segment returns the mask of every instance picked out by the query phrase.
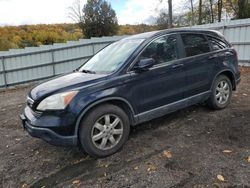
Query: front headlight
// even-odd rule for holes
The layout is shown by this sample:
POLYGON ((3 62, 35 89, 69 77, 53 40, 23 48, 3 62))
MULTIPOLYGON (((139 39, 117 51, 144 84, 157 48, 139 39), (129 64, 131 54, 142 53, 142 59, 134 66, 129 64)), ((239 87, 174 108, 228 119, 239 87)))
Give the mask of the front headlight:
POLYGON ((62 110, 66 108, 66 107, 71 101, 78 92, 79 91, 71 91, 69 92, 61 93, 50 96, 41 101, 38 106, 37 109, 38 110, 44 111, 45 110, 62 110))

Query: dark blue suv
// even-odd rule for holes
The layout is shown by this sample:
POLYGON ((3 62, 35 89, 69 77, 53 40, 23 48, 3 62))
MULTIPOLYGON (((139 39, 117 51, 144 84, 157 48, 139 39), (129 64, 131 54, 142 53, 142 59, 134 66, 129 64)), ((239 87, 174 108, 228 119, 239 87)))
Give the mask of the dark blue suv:
POLYGON ((21 117, 24 127, 32 136, 40 138, 52 144, 59 145, 79 145, 90 155, 96 157, 104 157, 115 153, 123 146, 129 135, 130 127, 188 106, 205 101, 212 109, 223 109, 230 103, 232 92, 240 81, 240 73, 238 67, 237 53, 219 32, 207 30, 173 29, 140 34, 123 39, 108 46, 99 52, 77 70, 72 73, 61 76, 41 84, 32 89, 27 97, 27 104, 21 117))

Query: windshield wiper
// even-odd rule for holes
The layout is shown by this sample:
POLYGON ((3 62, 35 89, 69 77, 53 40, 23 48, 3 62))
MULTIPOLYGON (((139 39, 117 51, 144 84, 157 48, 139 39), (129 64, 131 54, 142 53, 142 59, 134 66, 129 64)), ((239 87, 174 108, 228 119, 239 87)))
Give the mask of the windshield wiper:
POLYGON ((86 73, 92 74, 96 74, 96 72, 95 71, 87 70, 83 69, 82 71, 81 69, 81 72, 86 73))

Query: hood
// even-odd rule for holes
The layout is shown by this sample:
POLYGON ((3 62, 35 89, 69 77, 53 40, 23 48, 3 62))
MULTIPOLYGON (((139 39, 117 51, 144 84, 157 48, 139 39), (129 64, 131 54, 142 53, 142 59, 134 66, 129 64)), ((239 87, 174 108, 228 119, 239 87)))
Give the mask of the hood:
POLYGON ((32 99, 35 100, 45 95, 49 95, 51 93, 58 92, 56 91, 64 92, 64 89, 72 89, 72 90, 78 87, 86 86, 90 84, 94 83, 98 80, 103 78, 107 76, 108 75, 100 74, 90 74, 79 72, 74 72, 76 73, 72 73, 62 76, 58 77, 43 83, 33 88, 30 93, 32 99))

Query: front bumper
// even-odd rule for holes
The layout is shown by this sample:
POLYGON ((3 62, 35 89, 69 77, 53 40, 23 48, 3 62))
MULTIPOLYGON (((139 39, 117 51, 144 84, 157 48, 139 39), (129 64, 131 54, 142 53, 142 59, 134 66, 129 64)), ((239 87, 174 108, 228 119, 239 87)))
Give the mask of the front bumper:
POLYGON ((38 138, 39 138, 53 145, 60 146, 68 146, 77 145, 77 136, 73 135, 74 136, 63 136, 58 134, 52 130, 48 128, 40 127, 36 127, 30 124, 24 114, 21 114, 20 116, 20 120, 21 118, 23 128, 32 136, 38 138))

